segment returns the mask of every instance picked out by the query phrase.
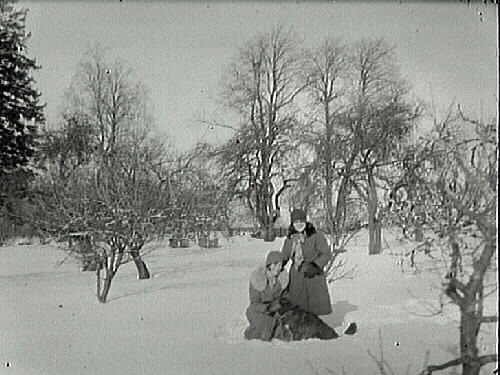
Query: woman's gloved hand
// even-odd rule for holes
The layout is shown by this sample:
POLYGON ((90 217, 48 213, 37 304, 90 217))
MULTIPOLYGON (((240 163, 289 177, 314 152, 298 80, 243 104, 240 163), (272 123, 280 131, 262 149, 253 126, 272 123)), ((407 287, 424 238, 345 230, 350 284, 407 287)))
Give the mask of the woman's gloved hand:
POLYGON ((324 272, 323 271, 319 266, 312 262, 307 262, 302 265, 301 269, 304 275, 304 277, 308 278, 312 278, 316 276, 320 275, 324 272))
POLYGON ((267 312, 271 314, 275 313, 279 311, 281 307, 279 300, 273 300, 269 305, 267 309, 267 312))

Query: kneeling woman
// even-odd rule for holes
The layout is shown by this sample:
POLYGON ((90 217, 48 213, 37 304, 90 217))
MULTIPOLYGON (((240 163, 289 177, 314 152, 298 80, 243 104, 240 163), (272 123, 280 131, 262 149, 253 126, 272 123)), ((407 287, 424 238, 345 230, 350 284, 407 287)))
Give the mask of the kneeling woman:
POLYGON ((284 333, 280 323, 278 312, 281 306, 280 299, 284 297, 285 290, 288 284, 288 274, 283 269, 283 257, 280 251, 273 251, 268 253, 265 264, 253 271, 250 277, 249 293, 250 297, 250 304, 245 312, 250 325, 244 332, 245 338, 250 339, 259 339, 269 341, 275 338, 281 338, 284 333))

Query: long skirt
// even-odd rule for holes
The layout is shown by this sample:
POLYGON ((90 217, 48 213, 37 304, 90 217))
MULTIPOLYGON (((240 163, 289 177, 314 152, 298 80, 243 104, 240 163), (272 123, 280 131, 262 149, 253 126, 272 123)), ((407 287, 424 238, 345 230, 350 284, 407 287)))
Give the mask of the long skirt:
POLYGON ((288 288, 288 299, 292 304, 297 305, 306 311, 319 315, 329 315, 332 311, 331 302, 325 275, 319 275, 312 278, 306 278, 302 272, 291 266, 290 273, 290 282, 288 288))

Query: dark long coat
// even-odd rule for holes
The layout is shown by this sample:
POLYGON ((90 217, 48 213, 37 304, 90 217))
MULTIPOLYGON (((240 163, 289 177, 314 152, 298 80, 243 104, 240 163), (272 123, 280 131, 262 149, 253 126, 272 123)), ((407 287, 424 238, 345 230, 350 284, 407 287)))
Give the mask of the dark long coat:
MULTIPOLYGON (((288 291, 288 300, 293 304, 300 306, 305 310, 313 313, 317 315, 329 315, 332 311, 331 303, 325 274, 323 273, 312 278, 306 278, 302 270, 295 267, 294 260, 294 242, 299 240, 294 235, 286 237, 281 250, 286 262, 291 261, 292 265, 290 269, 288 291)), ((306 236, 301 244, 304 262, 313 262, 323 270, 331 258, 331 250, 324 235, 318 231, 306 236)))

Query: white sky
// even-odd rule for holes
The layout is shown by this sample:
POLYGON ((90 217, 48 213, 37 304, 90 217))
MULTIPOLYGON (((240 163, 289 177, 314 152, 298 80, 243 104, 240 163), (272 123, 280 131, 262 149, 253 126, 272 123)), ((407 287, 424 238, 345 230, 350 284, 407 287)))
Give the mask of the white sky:
POLYGON ((457 2, 307 2, 178 2, 114 0, 102 1, 22 1, 18 4, 29 8, 27 27, 33 34, 29 42, 29 54, 37 59, 43 68, 36 73, 37 84, 43 95, 42 100, 47 103, 46 113, 50 124, 56 123, 65 91, 87 44, 98 42, 111 50, 111 55, 125 60, 134 71, 136 78, 144 82, 149 89, 157 125, 169 134, 178 147, 187 148, 200 139, 219 141, 225 137, 222 130, 210 130, 195 120, 203 116, 225 118, 216 102, 221 85, 221 75, 237 53, 239 47, 258 32, 267 31, 277 25, 292 26, 307 46, 312 46, 330 34, 351 42, 362 37, 382 37, 397 46, 398 61, 402 72, 412 84, 417 95, 426 101, 434 100, 439 109, 444 109, 455 97, 471 116, 495 117, 497 106, 497 13, 494 5, 468 4, 457 2))

